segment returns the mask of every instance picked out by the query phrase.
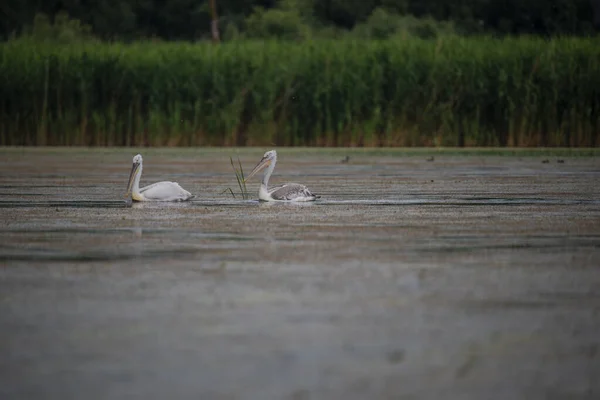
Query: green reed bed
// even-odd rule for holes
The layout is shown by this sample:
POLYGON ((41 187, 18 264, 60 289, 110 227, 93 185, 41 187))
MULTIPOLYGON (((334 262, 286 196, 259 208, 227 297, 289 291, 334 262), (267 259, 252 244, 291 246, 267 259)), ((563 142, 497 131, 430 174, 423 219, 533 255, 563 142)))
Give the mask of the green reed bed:
POLYGON ((197 146, 201 145, 362 146, 598 146, 600 142, 600 40, 565 38, 546 40, 526 37, 506 39, 449 37, 433 41, 409 39, 382 41, 321 40, 298 43, 272 41, 189 44, 185 43, 83 44, 72 45, 38 44, 21 40, 0 44, 0 145, 197 146))

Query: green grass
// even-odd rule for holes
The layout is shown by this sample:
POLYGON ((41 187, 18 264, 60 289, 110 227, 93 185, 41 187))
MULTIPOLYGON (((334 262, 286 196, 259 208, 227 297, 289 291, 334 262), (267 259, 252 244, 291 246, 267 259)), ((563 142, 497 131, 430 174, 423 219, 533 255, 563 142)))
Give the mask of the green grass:
POLYGON ((0 43, 0 145, 135 146, 419 146, 595 147, 600 145, 600 39, 560 38, 549 40, 527 37, 503 39, 450 37, 432 41, 415 39, 378 41, 320 40, 297 43, 270 41, 239 41, 216 46, 206 43, 85 43, 66 46, 20 41, 0 43))
MULTIPOLYGON (((242 199, 246 200, 250 198, 250 194, 247 189, 245 179, 243 168, 240 161, 238 156, 238 162, 239 170, 235 165, 233 161, 232 157, 230 157, 230 162, 235 174, 235 175, 239 190, 239 193, 242 197, 242 199)), ((235 198, 235 192, 230 188, 225 189, 221 194, 228 192, 235 198)))

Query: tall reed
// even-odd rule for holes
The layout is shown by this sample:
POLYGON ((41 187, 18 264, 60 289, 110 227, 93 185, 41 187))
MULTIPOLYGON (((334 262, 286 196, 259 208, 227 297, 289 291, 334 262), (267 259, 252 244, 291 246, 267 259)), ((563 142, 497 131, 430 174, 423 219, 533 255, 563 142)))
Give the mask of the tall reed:
MULTIPOLYGON (((239 193, 242 197, 242 199, 246 200, 250 198, 250 194, 247 188, 246 183, 246 179, 244 173, 243 168, 238 157, 238 163, 239 169, 235 165, 232 158, 230 156, 230 162, 235 174, 236 180, 240 191, 239 193)), ((235 199, 235 193, 232 189, 228 187, 221 194, 229 192, 235 199)))
POLYGON ((250 145, 315 146, 600 146, 600 41, 596 39, 559 38, 550 40, 528 37, 503 39, 446 37, 433 41, 414 39, 398 39, 382 41, 319 40, 296 43, 272 41, 240 41, 215 45, 204 43, 95 43, 64 46, 16 40, 0 44, 0 145, 171 146, 250 145))

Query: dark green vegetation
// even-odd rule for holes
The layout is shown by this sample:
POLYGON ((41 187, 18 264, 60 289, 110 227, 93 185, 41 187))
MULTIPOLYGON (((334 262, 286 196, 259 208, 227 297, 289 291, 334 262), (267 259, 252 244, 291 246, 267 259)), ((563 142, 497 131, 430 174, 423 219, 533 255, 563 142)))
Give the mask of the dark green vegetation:
MULTIPOLYGON (((486 33, 491 34, 509 34, 574 35, 589 34, 600 27, 600 0, 594 0, 377 0, 214 0, 219 18, 218 25, 222 38, 226 40, 238 37, 273 37, 302 38, 308 36, 338 36, 351 32, 359 36, 384 36, 395 33, 399 28, 405 28, 421 36, 430 36, 438 31, 437 22, 445 20, 444 31, 450 29, 462 34, 486 33)), ((80 0, 5 0, 0 8, 0 37, 8 37, 28 30, 27 26, 31 26, 35 15, 47 15, 51 19, 62 11, 77 19, 99 38, 106 39, 133 40, 144 38, 160 38, 166 40, 194 40, 210 37, 211 13, 208 0, 102 0, 98 1, 80 0)), ((69 39, 77 28, 70 25, 62 39, 69 39)))
POLYGON ((596 146, 600 143, 600 45, 594 34, 600 26, 600 0, 553 0, 545 2, 530 0, 463 0, 452 3, 440 0, 215 0, 221 45, 210 45, 211 8, 208 1, 106 0, 93 3, 83 0, 9 1, 1 7, 0 36, 8 40, 0 44, 0 145, 179 146, 244 146, 248 145, 321 146, 596 146))
POLYGON ((16 40, 0 45, 0 145, 198 145, 419 146, 598 146, 600 128, 600 47, 596 38, 559 38, 548 40, 531 37, 496 39, 486 37, 464 38, 450 36, 432 40, 398 38, 380 41, 358 40, 315 40, 293 43, 278 41, 238 41, 219 45, 139 42, 134 44, 83 43, 67 45, 16 40))

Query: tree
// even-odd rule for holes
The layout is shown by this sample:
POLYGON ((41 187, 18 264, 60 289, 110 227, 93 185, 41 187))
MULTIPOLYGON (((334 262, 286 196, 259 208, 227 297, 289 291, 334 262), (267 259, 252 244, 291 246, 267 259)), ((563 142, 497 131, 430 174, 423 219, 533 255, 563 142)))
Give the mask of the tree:
POLYGON ((596 30, 600 30, 600 0, 590 0, 593 11, 593 24, 596 30))
POLYGON ((220 41, 218 24, 218 18, 215 0, 210 0, 211 16, 211 31, 213 42, 218 42, 220 41))
POLYGON ((584 35, 600 29, 600 0, 394 0, 5 0, 0 3, 0 36, 5 39, 12 34, 20 34, 26 25, 31 25, 36 14, 46 14, 52 21, 59 12, 63 12, 91 27, 94 34, 103 39, 134 40, 139 38, 156 37, 166 40, 220 39, 221 33, 233 27, 242 34, 248 18, 255 19, 256 10, 260 9, 267 13, 272 10, 277 10, 275 14, 265 14, 271 19, 277 13, 283 13, 290 24, 298 24, 297 20, 288 16, 296 15, 302 24, 322 31, 326 30, 347 32, 366 22, 376 9, 383 10, 392 17, 380 18, 389 22, 397 16, 412 16, 423 20, 450 21, 461 33, 534 34, 546 35, 565 34, 584 35))

